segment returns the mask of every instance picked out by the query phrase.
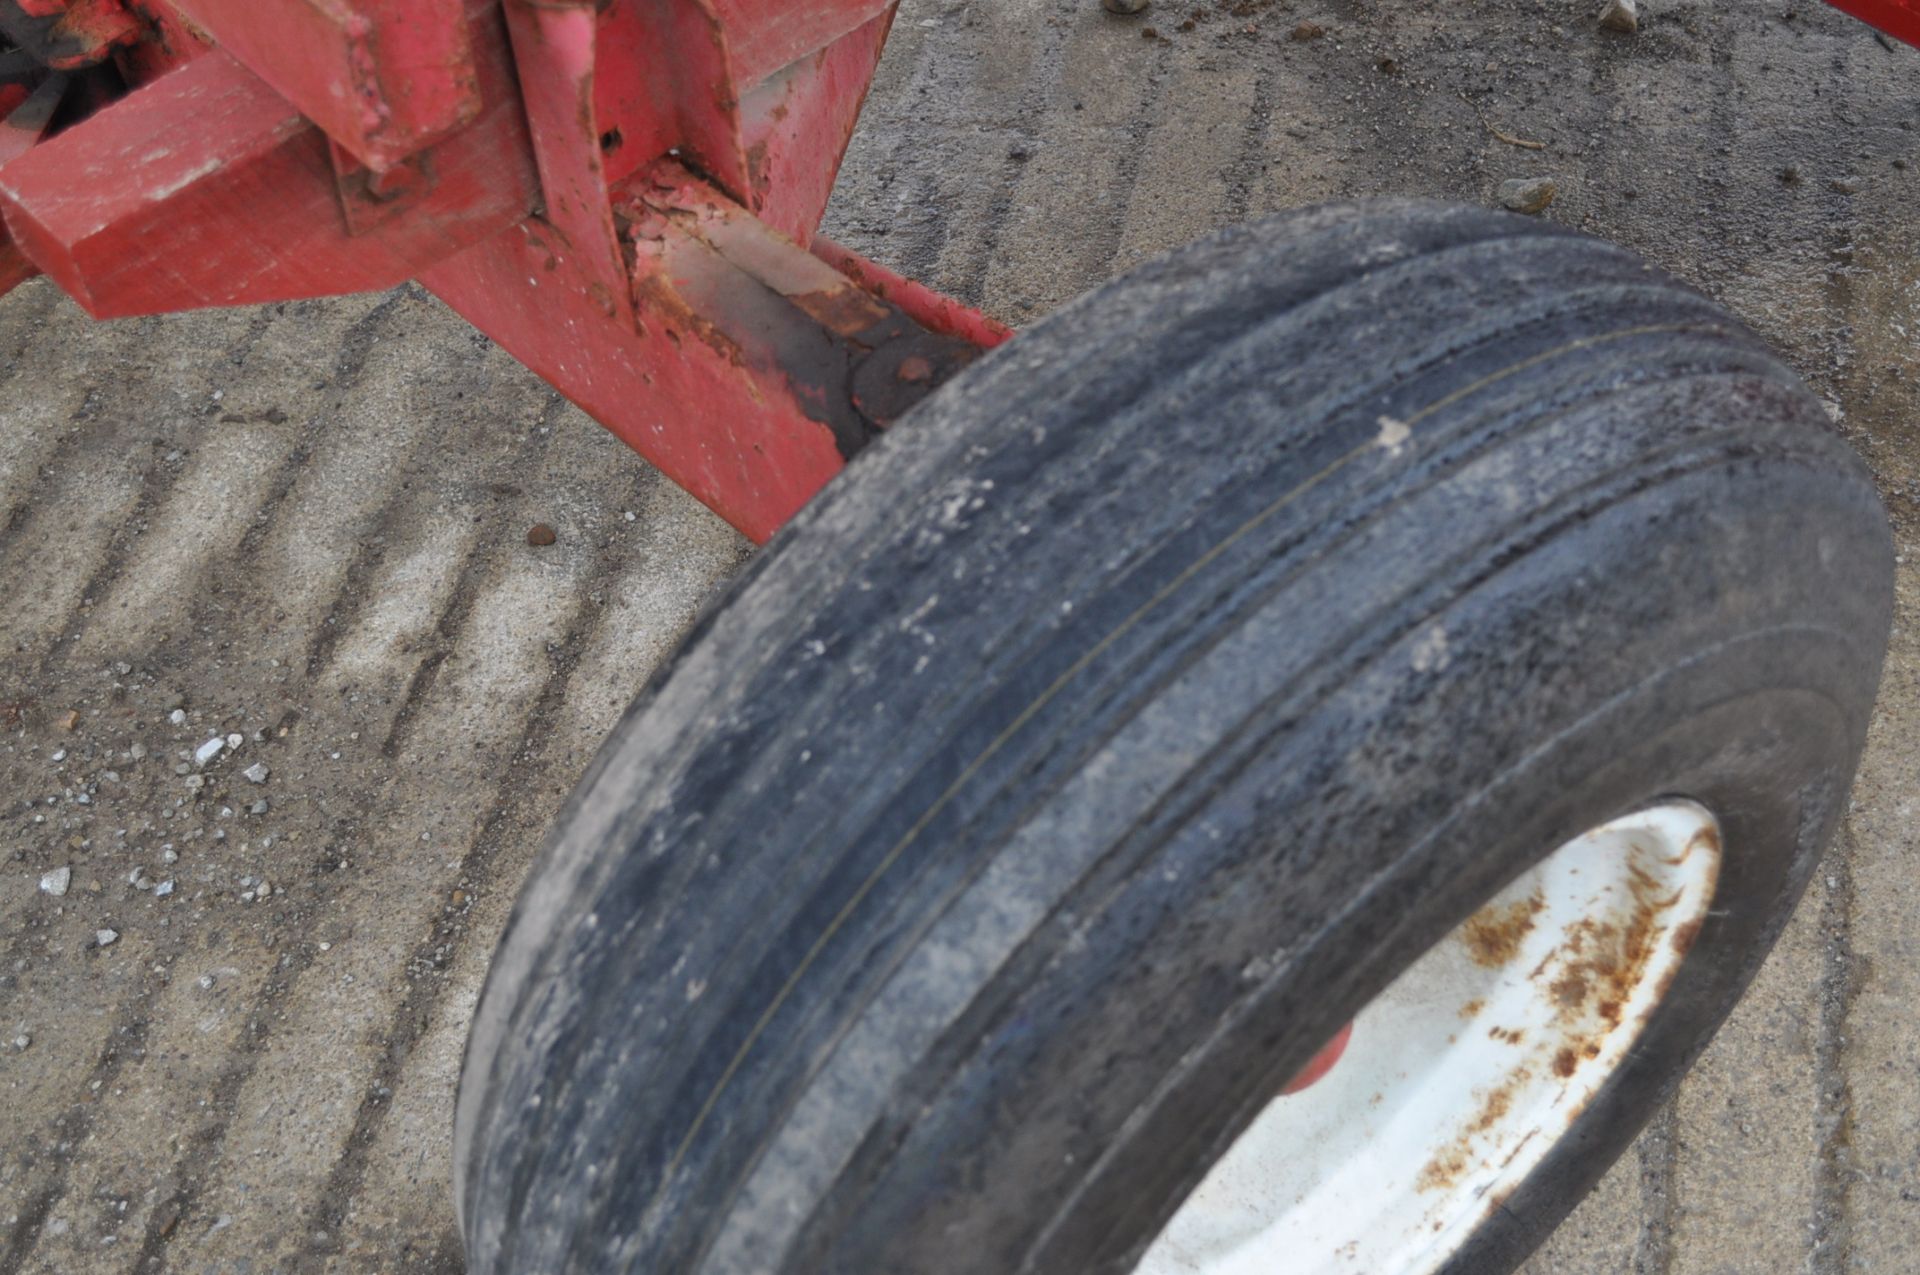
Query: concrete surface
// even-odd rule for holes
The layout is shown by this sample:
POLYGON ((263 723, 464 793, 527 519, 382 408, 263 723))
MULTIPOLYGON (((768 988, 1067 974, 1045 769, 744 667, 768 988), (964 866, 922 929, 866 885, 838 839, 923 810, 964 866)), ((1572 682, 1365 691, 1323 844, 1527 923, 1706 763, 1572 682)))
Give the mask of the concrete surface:
MULTIPOLYGON (((457 1271, 447 1130, 460 1048, 488 955, 543 829, 608 725, 714 588, 745 558, 743 543, 420 292, 94 326, 42 283, 0 301, 0 1272, 457 1271), (195 790, 176 769, 183 752, 231 731, 244 737, 195 790), (64 898, 36 890, 41 872, 72 866, 64 898), (526 544, 533 523, 559 530, 551 549, 526 544)), ((1332 196, 1409 192, 1491 202, 1501 181, 1552 174, 1560 185, 1549 216, 1623 241, 1727 301, 1808 376, 1875 467, 1911 556, 1920 451, 1912 436, 1920 291, 1911 215, 1920 193, 1920 61, 1810 0, 1645 0, 1638 36, 1601 33, 1581 0, 1399 6, 1352 0, 1158 0, 1141 18, 1114 18, 1091 0, 909 0, 831 220, 838 237, 1016 322, 1030 321, 1091 284, 1215 225, 1332 196)), ((1920 893, 1912 868, 1920 580, 1909 566, 1881 713, 1845 835, 1761 982, 1674 1104, 1533 1263, 1532 1272, 1908 1272, 1920 1267, 1920 893)))

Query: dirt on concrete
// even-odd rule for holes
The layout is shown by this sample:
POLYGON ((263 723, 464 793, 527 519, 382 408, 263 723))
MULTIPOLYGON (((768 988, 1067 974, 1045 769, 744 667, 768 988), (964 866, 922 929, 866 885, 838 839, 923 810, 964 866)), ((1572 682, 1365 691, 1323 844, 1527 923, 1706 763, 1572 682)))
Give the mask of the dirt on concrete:
MULTIPOLYGON (((545 827, 610 723, 748 547, 422 291, 94 326, 42 281, 0 300, 0 1272, 459 1271, 449 1178, 450 1113, 464 1031, 496 937, 545 827)), ((1644 0, 1627 35, 1571 0, 1408 6, 1341 0, 1162 0, 1124 17, 1091 0, 908 0, 830 219, 836 239, 1020 324, 1100 281, 1217 226, 1328 198, 1411 193, 1492 205, 1553 183, 1541 215, 1629 245, 1730 305, 1804 375, 1879 476, 1905 556, 1914 549, 1920 264, 1911 210, 1920 205, 1920 57, 1811 0, 1729 4, 1644 0)), ((1895 649, 1864 769, 1843 837, 1759 983, 1672 1105, 1529 1268, 1535 1272, 1909 1271, 1920 1222, 1920 895, 1913 871, 1918 579, 1903 557, 1895 649)))

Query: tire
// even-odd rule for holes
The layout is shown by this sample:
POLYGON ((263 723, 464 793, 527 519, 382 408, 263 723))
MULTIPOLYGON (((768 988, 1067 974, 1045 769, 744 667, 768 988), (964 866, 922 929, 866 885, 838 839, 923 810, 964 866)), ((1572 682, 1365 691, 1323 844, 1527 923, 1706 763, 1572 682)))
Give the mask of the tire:
POLYGON ((1891 541, 1871 480, 1799 381, 1725 312, 1621 249, 1537 221, 1425 202, 1325 206, 1214 236, 1102 288, 961 375, 859 459, 741 577, 615 730, 561 820, 504 936, 472 1030, 456 1121, 458 1191, 471 1272, 1126 1272, 1248 1123, 1344 1023, 1507 884, 1581 830, 1676 795, 1717 815, 1725 850, 1712 909, 1625 1060, 1539 1163, 1441 1263, 1449 1271, 1508 1271, 1564 1217, 1661 1104, 1740 996, 1795 904, 1846 803, 1885 649, 1891 614, 1891 541))

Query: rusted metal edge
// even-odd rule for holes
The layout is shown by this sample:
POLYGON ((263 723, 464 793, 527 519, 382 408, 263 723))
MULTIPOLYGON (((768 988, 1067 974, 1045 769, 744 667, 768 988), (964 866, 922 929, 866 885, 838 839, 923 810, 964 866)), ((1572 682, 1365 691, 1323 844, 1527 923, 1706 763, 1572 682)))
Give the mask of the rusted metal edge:
POLYGON ((805 414, 830 429, 841 457, 849 459, 888 426, 981 354, 983 345, 926 327, 905 311, 775 232, 723 193, 670 160, 631 184, 616 210, 630 245, 637 311, 706 342, 720 356, 785 384, 805 414))

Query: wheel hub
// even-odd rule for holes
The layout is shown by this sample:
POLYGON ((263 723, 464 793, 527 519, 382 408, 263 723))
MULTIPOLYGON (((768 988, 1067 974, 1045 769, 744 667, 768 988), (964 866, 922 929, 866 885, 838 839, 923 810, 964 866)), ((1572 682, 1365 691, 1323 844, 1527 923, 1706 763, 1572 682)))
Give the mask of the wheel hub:
POLYGON ((1699 805, 1676 800, 1609 823, 1573 840, 1526 873, 1412 966, 1356 1019, 1346 1057, 1313 1088, 1276 1099, 1220 1160, 1138 1265, 1135 1275, 1271 1275, 1272 1271, 1414 1275, 1437 1270, 1540 1162, 1625 1059, 1684 959, 1711 903, 1721 858, 1717 821, 1699 805))

